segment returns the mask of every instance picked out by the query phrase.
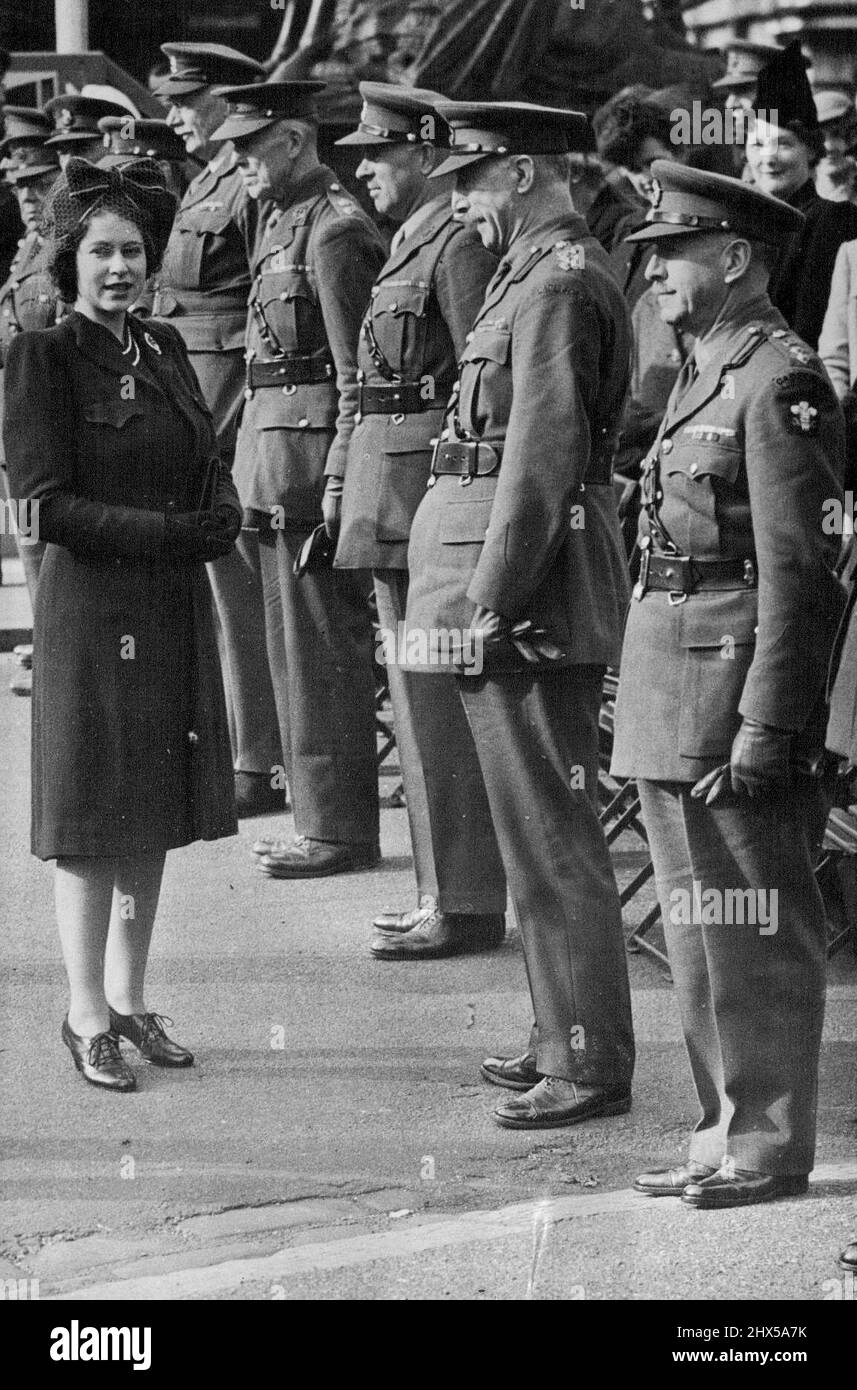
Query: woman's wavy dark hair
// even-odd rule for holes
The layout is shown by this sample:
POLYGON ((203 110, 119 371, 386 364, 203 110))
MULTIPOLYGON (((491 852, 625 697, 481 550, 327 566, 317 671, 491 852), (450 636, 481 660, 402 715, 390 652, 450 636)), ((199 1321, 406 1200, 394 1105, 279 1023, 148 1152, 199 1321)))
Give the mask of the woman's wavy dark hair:
POLYGON ((54 249, 48 264, 48 271, 57 289, 60 299, 67 304, 72 304, 76 301, 78 293, 77 268, 77 252, 88 231, 93 219, 104 213, 115 213, 136 226, 142 237, 145 249, 147 278, 159 269, 162 257, 157 255, 154 246, 144 230, 139 225, 139 220, 118 206, 98 206, 82 219, 71 239, 66 238, 61 246, 54 249))
POLYGON ((592 121, 599 156, 611 164, 634 169, 642 145, 647 137, 654 137, 667 147, 671 142, 671 122, 669 112, 657 99, 654 90, 640 84, 622 90, 596 111, 592 121))

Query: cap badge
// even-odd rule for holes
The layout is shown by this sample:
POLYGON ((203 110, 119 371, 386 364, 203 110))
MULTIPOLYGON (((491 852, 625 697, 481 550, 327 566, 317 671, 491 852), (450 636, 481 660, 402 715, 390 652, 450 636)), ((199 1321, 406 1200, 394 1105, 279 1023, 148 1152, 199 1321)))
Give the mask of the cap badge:
POLYGON ((57 121, 58 127, 66 129, 70 127, 74 124, 74 116, 72 111, 68 108, 61 108, 58 114, 57 121))
POLYGON ((817 427, 817 420, 818 410, 806 400, 802 400, 790 406, 791 425, 795 431, 805 433, 814 433, 817 427))

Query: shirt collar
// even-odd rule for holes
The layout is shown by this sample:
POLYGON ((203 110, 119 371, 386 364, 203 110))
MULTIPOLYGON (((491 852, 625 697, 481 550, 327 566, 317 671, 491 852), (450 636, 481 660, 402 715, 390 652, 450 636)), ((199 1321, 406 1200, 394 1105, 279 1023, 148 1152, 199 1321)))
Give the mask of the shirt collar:
POLYGON ((776 313, 771 304, 767 294, 760 294, 746 301, 734 310, 727 319, 719 320, 704 334, 697 338, 693 351, 693 355, 698 369, 701 373, 715 357, 721 356, 724 348, 730 339, 741 335, 751 321, 761 319, 768 320, 776 313))

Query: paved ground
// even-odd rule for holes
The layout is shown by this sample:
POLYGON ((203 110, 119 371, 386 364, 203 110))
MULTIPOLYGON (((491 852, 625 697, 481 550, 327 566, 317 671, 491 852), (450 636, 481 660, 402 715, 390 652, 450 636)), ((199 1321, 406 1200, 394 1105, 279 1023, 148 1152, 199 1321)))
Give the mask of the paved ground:
MULTIPOLYGON (((40 1297, 468 1299, 850 1299, 854 1290, 838 1280, 834 1259, 842 1242, 857 1235, 857 1102, 854 1060, 857 964, 848 951, 832 963, 822 1075, 818 1166, 810 1198, 715 1216, 637 1197, 628 1188, 635 1171, 679 1154, 695 1114, 671 988, 656 964, 639 955, 630 960, 639 1055, 633 1112, 624 1117, 528 1137, 496 1129, 489 1116, 501 1093, 479 1084, 478 1063, 488 1051, 517 1050, 530 1025, 520 947, 514 930, 502 951, 459 961, 401 965, 375 963, 367 955, 367 920, 378 906, 410 903, 412 886, 405 811, 382 812, 383 864, 375 871, 304 885, 274 884, 255 873, 247 843, 276 821, 245 822, 238 838, 171 854, 150 975, 150 1005, 176 1019, 174 1033, 198 1052, 198 1066, 184 1074, 142 1068, 136 1095, 108 1096, 82 1083, 58 1037, 66 999, 52 916, 51 871, 27 853, 29 702, 6 694, 13 658, 0 655, 0 951, 2 958, 0 1061, 0 1279, 38 1279, 40 1297)), ((621 842, 616 866, 624 880, 638 861, 621 842)))

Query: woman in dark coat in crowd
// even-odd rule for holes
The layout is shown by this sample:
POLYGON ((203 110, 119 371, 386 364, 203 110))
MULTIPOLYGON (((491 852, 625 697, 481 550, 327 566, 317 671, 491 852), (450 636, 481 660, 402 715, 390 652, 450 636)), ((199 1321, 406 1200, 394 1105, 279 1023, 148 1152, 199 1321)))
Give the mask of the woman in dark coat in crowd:
POLYGON ((18 335, 7 357, 4 436, 11 494, 31 509, 40 537, 48 543, 36 600, 32 760, 32 850, 39 859, 56 859, 55 886, 59 933, 70 985, 70 1006, 61 1034, 86 1080, 117 1090, 133 1090, 136 1076, 119 1053, 120 1034, 157 1066, 190 1066, 193 1055, 167 1037, 162 1016, 149 1011, 144 995, 145 968, 167 849, 236 833, 231 754, 204 562, 229 551, 242 517, 233 485, 218 460, 212 423, 179 335, 167 325, 143 323, 128 312, 163 253, 175 207, 155 163, 144 159, 120 172, 72 159, 52 191, 46 210, 46 231, 52 240, 52 269, 61 297, 76 307, 59 326, 18 335))

